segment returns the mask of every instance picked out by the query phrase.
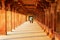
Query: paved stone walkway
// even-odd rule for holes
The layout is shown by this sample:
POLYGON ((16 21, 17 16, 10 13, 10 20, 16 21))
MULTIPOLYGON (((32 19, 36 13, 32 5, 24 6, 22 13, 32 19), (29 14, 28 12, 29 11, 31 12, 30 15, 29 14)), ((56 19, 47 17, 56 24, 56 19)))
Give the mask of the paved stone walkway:
POLYGON ((49 38, 39 25, 34 21, 34 23, 30 23, 29 21, 27 22, 26 22, 19 26, 12 32, 8 32, 8 33, 7 37, 6 35, 4 36, 0 36, 0 40, 51 40, 51 38, 49 38))

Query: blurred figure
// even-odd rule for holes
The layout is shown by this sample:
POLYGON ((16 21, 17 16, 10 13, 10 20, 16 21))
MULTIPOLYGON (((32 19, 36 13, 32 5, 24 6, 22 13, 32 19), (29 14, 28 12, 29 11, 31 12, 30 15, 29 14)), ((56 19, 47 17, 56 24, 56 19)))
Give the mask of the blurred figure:
POLYGON ((33 23, 33 17, 30 17, 30 23, 33 23))

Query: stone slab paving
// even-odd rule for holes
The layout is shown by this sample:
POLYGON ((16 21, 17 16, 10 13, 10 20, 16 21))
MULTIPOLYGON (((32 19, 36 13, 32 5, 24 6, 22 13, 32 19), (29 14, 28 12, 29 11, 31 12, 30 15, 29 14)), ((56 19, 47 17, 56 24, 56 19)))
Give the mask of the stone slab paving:
POLYGON ((44 32, 39 24, 36 24, 38 23, 34 21, 34 23, 30 23, 29 21, 27 22, 26 22, 19 26, 12 32, 8 32, 7 35, 0 36, 0 40, 50 40, 52 39, 48 37, 45 32, 44 32))

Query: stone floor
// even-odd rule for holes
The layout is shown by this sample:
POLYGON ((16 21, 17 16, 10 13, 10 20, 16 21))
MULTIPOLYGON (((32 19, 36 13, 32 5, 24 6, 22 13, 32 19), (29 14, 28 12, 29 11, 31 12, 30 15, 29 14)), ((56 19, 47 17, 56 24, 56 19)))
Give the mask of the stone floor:
POLYGON ((50 39, 42 29, 41 26, 40 27, 35 20, 34 23, 30 23, 29 21, 27 22, 26 22, 16 28, 13 32, 8 32, 7 34, 9 35, 0 36, 0 40, 51 40, 51 37, 50 39))

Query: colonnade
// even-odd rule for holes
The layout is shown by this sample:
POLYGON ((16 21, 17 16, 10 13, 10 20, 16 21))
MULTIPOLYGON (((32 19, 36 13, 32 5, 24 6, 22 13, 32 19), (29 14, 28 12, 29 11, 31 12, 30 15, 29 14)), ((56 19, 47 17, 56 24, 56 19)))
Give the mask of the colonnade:
POLYGON ((53 40, 55 40, 55 36, 56 38, 56 40, 60 40, 59 36, 60 37, 59 33, 60 35, 60 22, 59 24, 60 20, 59 22, 60 18, 60 0, 57 0, 57 1, 53 3, 49 3, 50 5, 48 8, 44 9, 44 13, 42 10, 39 14, 36 15, 36 19, 39 24, 43 26, 42 27, 49 37, 53 38, 53 40), (38 18, 37 19, 37 17, 38 17, 38 18), (40 24, 40 22, 41 22, 41 23, 40 24))
POLYGON ((1 3, 0 8, 1 6, 0 11, 0 35, 7 35, 7 32, 12 32, 12 30, 14 30, 17 26, 22 24, 22 23, 26 21, 26 15, 19 13, 13 8, 11 10, 10 5, 9 3, 6 8, 5 5, 4 1, 6 0, 2 0, 1 3))

